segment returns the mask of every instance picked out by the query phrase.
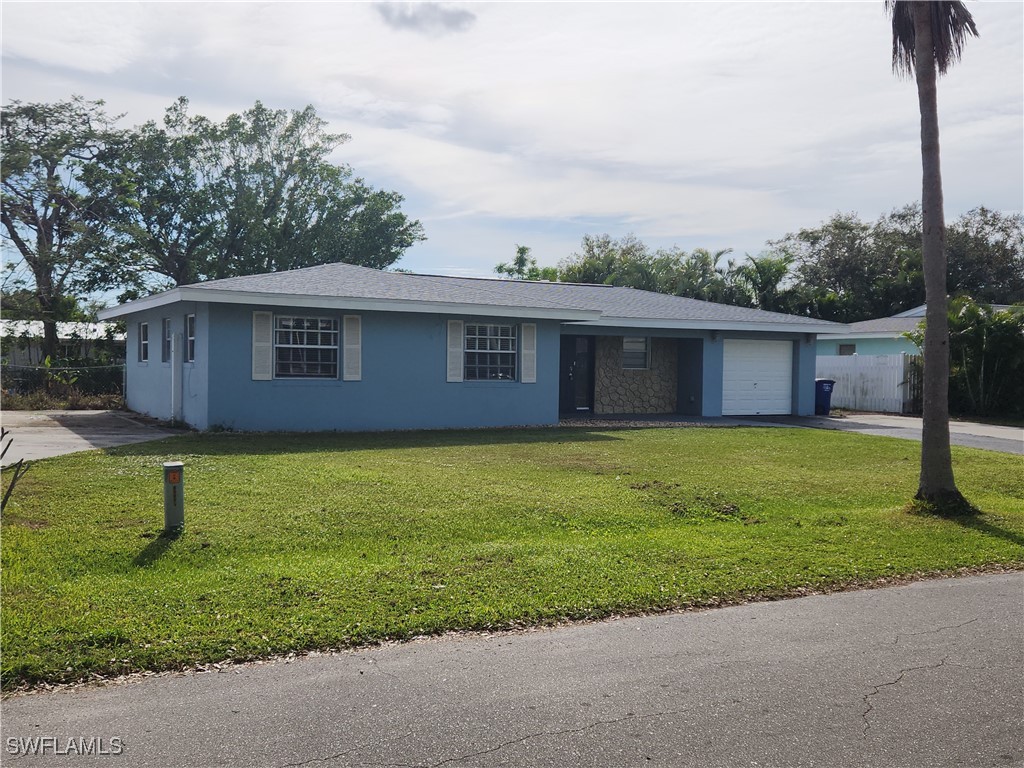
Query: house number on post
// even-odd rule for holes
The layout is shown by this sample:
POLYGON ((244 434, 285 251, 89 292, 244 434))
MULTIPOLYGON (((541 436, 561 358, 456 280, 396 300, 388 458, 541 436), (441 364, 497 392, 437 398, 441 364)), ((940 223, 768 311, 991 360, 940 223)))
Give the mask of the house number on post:
POLYGON ((164 533, 176 533, 181 531, 184 526, 183 468, 183 462, 166 462, 163 464, 164 472, 164 533))

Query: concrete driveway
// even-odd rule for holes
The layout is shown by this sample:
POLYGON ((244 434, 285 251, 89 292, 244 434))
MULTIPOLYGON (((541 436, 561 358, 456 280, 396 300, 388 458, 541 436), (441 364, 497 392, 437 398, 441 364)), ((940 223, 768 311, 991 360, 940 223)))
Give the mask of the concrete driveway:
POLYGON ((900 587, 516 633, 453 636, 352 652, 142 679, 68 691, 14 696, 3 703, 4 764, 14 766, 250 766, 692 766, 696 768, 812 766, 848 767, 1020 766, 1024 760, 1024 573, 919 582, 900 587), (109 750, 115 737, 122 753, 115 757, 24 754, 49 736, 67 753, 68 738, 96 738, 109 750))
POLYGON ((3 427, 11 431, 13 442, 2 462, 4 466, 9 466, 22 458, 33 460, 93 449, 111 447, 154 440, 180 433, 146 424, 123 412, 113 411, 3 411, 0 418, 3 427))
MULTIPOLYGON (((750 423, 771 423, 783 425, 857 432, 864 434, 902 438, 921 441, 922 421, 921 417, 858 413, 839 417, 813 417, 767 416, 750 419, 750 423)), ((1024 429, 1019 428, 961 421, 950 421, 950 439, 953 444, 1015 454, 1024 455, 1024 429)))

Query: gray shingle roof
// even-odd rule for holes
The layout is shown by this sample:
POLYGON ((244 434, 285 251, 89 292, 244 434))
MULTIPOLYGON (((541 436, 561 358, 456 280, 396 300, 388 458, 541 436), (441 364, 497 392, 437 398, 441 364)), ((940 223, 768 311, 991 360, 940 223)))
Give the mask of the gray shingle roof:
POLYGON ((899 317, 882 318, 851 323, 849 327, 851 333, 883 333, 890 332, 895 335, 914 330, 922 321, 923 317, 899 317))
MULTIPOLYGON (((531 308, 588 310, 601 313, 602 325, 615 319, 739 323, 806 326, 832 325, 816 319, 709 302, 629 288, 602 285, 521 281, 502 279, 452 277, 389 272, 338 263, 276 273, 230 278, 187 286, 192 289, 348 298, 415 301, 531 308)), ((846 328, 834 323, 837 332, 846 328)))
POLYGON ((487 304, 510 307, 524 306, 551 309, 564 309, 566 305, 544 299, 540 295, 526 297, 530 302, 524 304, 509 294, 489 289, 491 283, 500 281, 462 281, 452 278, 383 271, 349 264, 335 263, 281 272, 229 278, 190 285, 190 289, 236 291, 271 294, 385 300, 397 300, 465 304, 487 304))
MULTIPOLYGON (((863 334, 889 334, 896 336, 915 330, 924 319, 926 306, 922 305, 888 317, 855 322, 848 325, 848 331, 842 332, 843 336, 855 336, 863 334)), ((1011 309, 1013 305, 990 305, 994 311, 1001 311, 1011 309)))

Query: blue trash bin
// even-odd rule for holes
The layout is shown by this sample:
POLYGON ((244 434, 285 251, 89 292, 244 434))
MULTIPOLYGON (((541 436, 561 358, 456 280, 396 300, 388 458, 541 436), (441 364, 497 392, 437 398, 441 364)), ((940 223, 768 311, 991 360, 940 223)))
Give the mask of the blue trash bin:
POLYGON ((828 416, 830 411, 830 405, 832 393, 835 381, 827 379, 815 379, 815 414, 821 416, 828 416))

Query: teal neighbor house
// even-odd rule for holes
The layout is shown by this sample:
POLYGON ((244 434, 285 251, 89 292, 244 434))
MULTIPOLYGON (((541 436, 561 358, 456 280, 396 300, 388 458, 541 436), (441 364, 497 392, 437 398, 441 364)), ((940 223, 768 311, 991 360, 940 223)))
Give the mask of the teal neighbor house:
POLYGON ((824 333, 817 338, 817 354, 823 356, 843 355, 889 355, 898 354, 919 355, 922 351, 904 335, 916 329, 924 319, 926 306, 922 305, 889 317, 862 321, 849 324, 844 331, 824 333))
POLYGON ((101 320, 124 319, 127 324, 126 400, 131 410, 204 429, 214 427, 242 430, 370 430, 555 424, 566 414, 676 414, 700 416, 813 413, 816 335, 846 331, 845 325, 614 286, 447 277, 382 271, 344 264, 331 264, 290 271, 225 279, 180 287, 100 312, 101 320))

